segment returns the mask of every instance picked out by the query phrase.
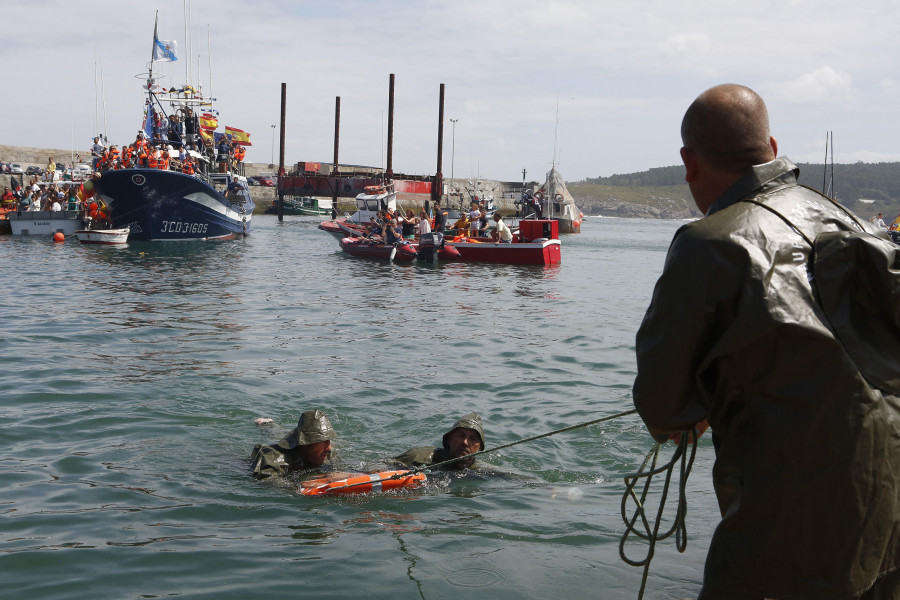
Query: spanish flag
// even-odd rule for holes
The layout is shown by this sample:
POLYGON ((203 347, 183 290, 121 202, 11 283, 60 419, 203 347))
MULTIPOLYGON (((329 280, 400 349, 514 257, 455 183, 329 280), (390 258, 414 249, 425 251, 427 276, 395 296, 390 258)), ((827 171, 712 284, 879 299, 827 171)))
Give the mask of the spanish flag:
POLYGON ((201 129, 212 131, 218 127, 218 122, 217 117, 209 113, 204 113, 199 117, 199 121, 201 129))
POLYGON ((232 143, 245 146, 251 146, 252 144, 249 140, 250 134, 240 129, 227 126, 225 126, 226 135, 230 135, 232 143))

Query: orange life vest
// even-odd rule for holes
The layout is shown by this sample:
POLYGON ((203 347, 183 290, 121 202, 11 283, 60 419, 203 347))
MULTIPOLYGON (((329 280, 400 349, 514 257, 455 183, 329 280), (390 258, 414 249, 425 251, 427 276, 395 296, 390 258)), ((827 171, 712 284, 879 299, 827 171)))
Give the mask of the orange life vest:
POLYGON ((159 150, 150 153, 148 160, 148 167, 152 169, 157 169, 159 166, 159 162, 158 158, 159 150))

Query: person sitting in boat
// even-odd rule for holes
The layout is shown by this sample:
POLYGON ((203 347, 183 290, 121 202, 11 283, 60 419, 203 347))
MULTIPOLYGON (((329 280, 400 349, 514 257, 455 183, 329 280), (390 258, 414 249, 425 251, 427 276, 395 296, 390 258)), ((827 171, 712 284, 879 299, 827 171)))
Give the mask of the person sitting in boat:
POLYGON ((15 196, 8 186, 4 188, 4 192, 0 201, 3 207, 7 207, 12 204, 15 200, 15 196))
POLYGON ((403 240, 402 235, 394 219, 388 218, 385 223, 383 228, 385 244, 393 245, 403 240))
POLYGON ((466 237, 469 231, 470 224, 467 213, 461 212, 459 219, 455 222, 453 227, 456 229, 456 236, 466 237))
POLYGON ((494 212, 495 230, 491 235, 492 239, 495 243, 512 243, 512 233, 510 229, 503 220, 502 215, 498 212, 494 212))
POLYGON ((417 220, 412 210, 408 209, 405 216, 398 219, 401 225, 401 231, 403 239, 408 240, 414 240, 416 232, 417 220))
POLYGON ((269 445, 255 444, 251 456, 251 467, 253 475, 256 479, 263 479, 296 471, 313 469, 331 462, 333 458, 332 443, 337 436, 328 418, 321 410, 313 409, 302 413, 295 428, 284 438, 274 444, 269 445))
POLYGON ((417 224, 419 237, 426 234, 431 233, 431 227, 429 219, 427 214, 425 210, 422 210, 417 224))
POLYGON ((462 459, 441 467, 450 470, 460 470, 475 466, 476 458, 460 458, 485 449, 485 436, 481 418, 478 413, 472 412, 461 417, 442 438, 442 448, 437 448, 430 446, 413 448, 392 459, 397 466, 414 467, 431 465, 454 459, 462 459))

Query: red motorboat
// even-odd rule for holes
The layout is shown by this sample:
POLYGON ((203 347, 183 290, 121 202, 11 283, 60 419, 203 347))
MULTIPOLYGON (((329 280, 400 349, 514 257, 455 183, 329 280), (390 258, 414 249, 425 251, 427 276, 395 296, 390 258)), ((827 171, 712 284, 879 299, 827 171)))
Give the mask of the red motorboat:
POLYGON ((473 238, 455 238, 453 242, 446 242, 445 247, 455 247, 463 262, 484 262, 508 264, 517 264, 552 265, 561 263, 561 246, 558 236, 558 220, 532 220, 519 221, 519 234, 514 236, 512 243, 496 243, 473 238))
POLYGON ((353 237, 346 237, 340 240, 340 247, 346 253, 356 257, 389 259, 394 252, 393 261, 409 262, 414 261, 417 255, 416 247, 412 244, 408 242, 395 245, 391 244, 385 244, 378 240, 373 240, 365 238, 353 237))
POLYGON ((404 240, 395 245, 385 244, 380 239, 372 239, 357 237, 346 237, 339 242, 343 251, 353 256, 371 258, 381 258, 390 259, 393 251, 393 260, 409 262, 417 258, 422 261, 432 263, 438 260, 445 261, 460 260, 460 253, 455 247, 449 244, 441 244, 441 238, 435 239, 434 234, 427 234, 426 238, 418 243, 404 240))

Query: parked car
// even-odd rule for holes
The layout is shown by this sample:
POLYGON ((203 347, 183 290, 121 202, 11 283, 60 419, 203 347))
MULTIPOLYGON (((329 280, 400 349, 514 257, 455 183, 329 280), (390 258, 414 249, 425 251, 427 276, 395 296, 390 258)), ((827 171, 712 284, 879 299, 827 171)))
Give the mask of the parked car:
POLYGON ((276 185, 274 179, 270 176, 259 176, 255 178, 257 179, 259 185, 267 187, 275 187, 276 185))
POLYGON ((38 175, 38 176, 43 174, 43 170, 39 167, 34 165, 31 165, 26 168, 25 173, 27 175, 38 175))
POLYGON ((9 172, 13 174, 21 174, 23 173, 23 169, 20 163, 10 163, 9 166, 9 172))
POLYGON ((76 164, 70 172, 72 176, 72 179, 82 179, 90 176, 92 172, 91 166, 87 164, 76 164))
POLYGON ((254 176, 250 176, 252 177, 247 177, 247 179, 248 185, 253 186, 260 186, 261 184, 258 180, 258 178, 254 176))

